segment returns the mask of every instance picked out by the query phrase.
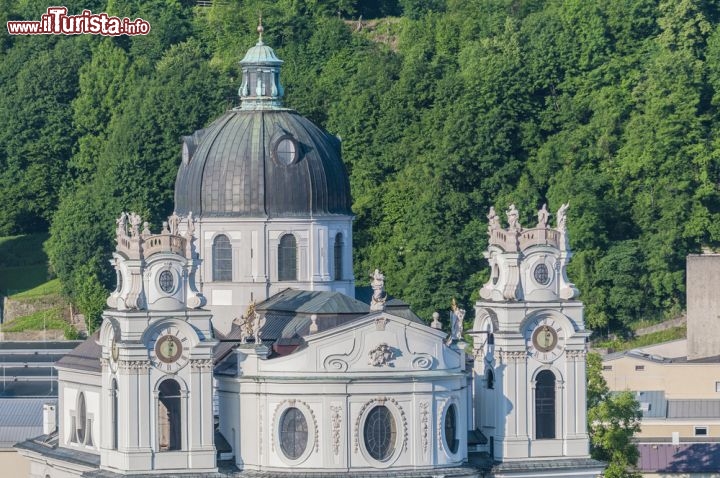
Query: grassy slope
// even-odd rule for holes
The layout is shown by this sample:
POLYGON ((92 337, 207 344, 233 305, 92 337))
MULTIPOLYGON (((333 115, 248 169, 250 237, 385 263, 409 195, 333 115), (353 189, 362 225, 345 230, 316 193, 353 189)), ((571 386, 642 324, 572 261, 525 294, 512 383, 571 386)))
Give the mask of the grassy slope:
POLYGON ((0 294, 7 295, 28 290, 46 282, 49 277, 47 262, 47 257, 42 246, 49 236, 45 233, 16 236, 0 237, 0 294))

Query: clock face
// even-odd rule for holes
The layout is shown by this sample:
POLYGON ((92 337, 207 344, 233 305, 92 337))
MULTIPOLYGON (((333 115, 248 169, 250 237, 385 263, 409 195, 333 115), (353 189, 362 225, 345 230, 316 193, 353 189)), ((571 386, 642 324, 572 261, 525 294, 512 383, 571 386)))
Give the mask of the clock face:
POLYGON ((183 348, 181 341, 177 337, 170 335, 165 335, 160 337, 156 343, 155 348, 156 355, 158 359, 165 363, 172 363, 178 360, 182 356, 183 348))
POLYGON ((152 337, 150 351, 151 361, 155 367, 165 372, 173 373, 179 370, 185 366, 189 359, 188 351, 189 341, 176 326, 168 326, 155 332, 152 337))
POLYGON ((525 335, 527 350, 530 355, 537 360, 543 362, 552 362, 562 354, 565 340, 565 333, 560 323, 549 317, 536 319, 527 326, 525 335))
POLYGON ((532 342, 536 349, 541 352, 549 352, 556 347, 558 340, 557 331, 548 325, 543 325, 536 328, 532 336, 532 342))

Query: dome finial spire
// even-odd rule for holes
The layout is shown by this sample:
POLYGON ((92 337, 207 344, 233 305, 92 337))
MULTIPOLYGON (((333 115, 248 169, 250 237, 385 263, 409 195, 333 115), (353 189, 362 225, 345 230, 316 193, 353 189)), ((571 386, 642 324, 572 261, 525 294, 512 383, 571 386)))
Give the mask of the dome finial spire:
POLYGON ((258 24, 257 31, 259 35, 259 37, 257 45, 263 45, 262 36, 264 29, 262 23, 262 15, 263 14, 259 13, 258 24))

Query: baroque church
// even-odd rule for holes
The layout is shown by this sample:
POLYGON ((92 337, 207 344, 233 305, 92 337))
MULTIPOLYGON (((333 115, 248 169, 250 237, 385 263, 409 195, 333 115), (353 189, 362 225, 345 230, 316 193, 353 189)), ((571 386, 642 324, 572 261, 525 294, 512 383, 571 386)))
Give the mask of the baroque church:
POLYGON ((352 219, 350 189, 338 139, 282 104, 281 61, 261 39, 242 58, 241 105, 226 112, 209 126, 183 138, 173 214, 156 234, 134 212, 118 217, 113 260, 118 284, 108 299, 100 330, 57 363, 59 390, 57 417, 47 414, 47 434, 15 445, 30 460, 32 477, 208 476, 267 477, 314 476, 491 477, 596 477, 602 474, 603 463, 590 459, 586 420, 585 362, 587 337, 579 293, 565 273, 571 256, 566 231, 566 204, 557 212, 554 227, 544 205, 533 227, 523 228, 515 205, 508 209, 506 227, 492 208, 488 218, 490 280, 481 288, 472 330, 463 331, 464 310, 453 303, 449 333, 443 331, 437 313, 429 326, 402 301, 386 296, 382 272, 375 270, 370 288, 355 288, 352 259, 352 219), (473 346, 462 340, 470 334, 473 346))

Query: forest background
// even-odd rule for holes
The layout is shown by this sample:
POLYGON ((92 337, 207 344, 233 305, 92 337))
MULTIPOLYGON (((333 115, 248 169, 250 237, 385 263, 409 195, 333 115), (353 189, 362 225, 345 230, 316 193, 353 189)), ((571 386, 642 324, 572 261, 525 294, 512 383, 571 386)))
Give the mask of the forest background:
MULTIPOLYGON (((547 202, 550 211, 570 202, 568 227, 575 256, 567 273, 582 291, 589 328, 620 332, 639 319, 676 315, 684 306, 685 256, 720 242, 720 140, 716 130, 720 113, 720 2, 687 0, 407 0, 371 1, 333 0, 227 1, 201 8, 195 2, 171 0, 74 0, 63 3, 73 15, 85 9, 149 21, 153 30, 146 36, 105 38, 91 35, 10 37, 3 26, 0 36, 0 236, 50 231, 45 248, 64 289, 94 328, 115 279, 109 264, 115 219, 122 210, 137 211, 156 228, 172 210, 174 181, 180 161, 180 136, 190 134, 238 103, 239 59, 255 43, 258 12, 263 13, 266 41, 285 62, 281 79, 286 89, 285 103, 340 137, 353 191, 355 276, 362 284, 375 266, 385 271, 389 293, 407 301, 426 320, 434 310, 447 311, 452 296, 470 310, 480 286, 489 275, 484 257, 488 207, 503 211, 513 202, 519 208, 523 225, 534 226, 537 209, 547 202)), ((34 0, 0 0, 0 20, 38 20, 49 4, 34 0)))

